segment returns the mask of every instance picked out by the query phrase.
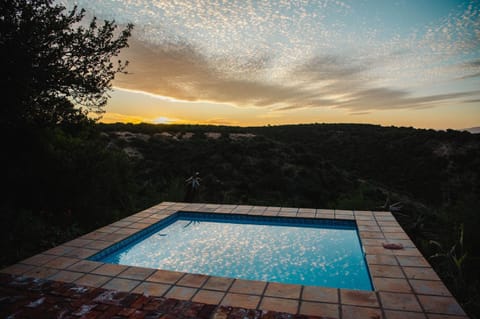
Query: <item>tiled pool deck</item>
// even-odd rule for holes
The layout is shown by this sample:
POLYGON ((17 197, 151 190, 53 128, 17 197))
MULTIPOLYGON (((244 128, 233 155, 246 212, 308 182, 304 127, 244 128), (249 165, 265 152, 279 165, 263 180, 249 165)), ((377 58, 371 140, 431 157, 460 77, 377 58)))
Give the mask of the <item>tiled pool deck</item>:
POLYGON ((188 301, 192 304, 220 305, 256 310, 269 310, 294 314, 344 319, 354 318, 417 319, 454 319, 467 318, 460 306, 397 222, 390 212, 354 211, 232 205, 194 204, 164 202, 104 227, 1 270, 2 273, 70 283, 77 285, 156 296, 168 300, 188 301), (327 288, 244 280, 101 263, 87 260, 92 255, 178 211, 206 212, 311 218, 345 219, 356 221, 374 286, 374 291, 367 291, 327 288), (397 250, 384 249, 382 243, 402 243, 405 249, 397 250))

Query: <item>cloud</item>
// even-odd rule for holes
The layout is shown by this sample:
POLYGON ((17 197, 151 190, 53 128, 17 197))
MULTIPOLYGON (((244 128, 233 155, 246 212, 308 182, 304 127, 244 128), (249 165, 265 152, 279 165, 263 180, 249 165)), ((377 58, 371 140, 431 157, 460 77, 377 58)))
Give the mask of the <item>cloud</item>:
POLYGON ((353 113, 349 113, 349 115, 355 116, 366 115, 371 114, 371 112, 351 112, 353 113))
POLYGON ((464 64, 468 67, 476 68, 480 68, 480 59, 476 59, 469 61, 464 64))
POLYGON ((461 80, 464 79, 475 78, 480 77, 480 59, 475 59, 460 64, 456 66, 459 71, 464 75, 458 78, 461 80))
POLYGON ((480 98, 476 98, 478 99, 473 99, 461 101, 464 103, 480 103, 480 98))
POLYGON ((475 72, 477 73, 471 73, 463 76, 458 79, 462 79, 463 81, 463 79, 476 78, 480 77, 480 72, 475 72))
POLYGON ((201 124, 214 125, 237 126, 238 126, 242 123, 238 121, 233 121, 229 119, 219 118, 212 118, 214 119, 210 119, 203 121, 201 121, 201 124))
POLYGON ((305 3, 285 0, 273 1, 231 1, 223 2, 196 0, 158 1, 136 0, 98 1, 78 0, 79 5, 90 7, 103 18, 116 18, 119 22, 133 22, 136 26, 129 48, 121 54, 130 61, 129 75, 118 75, 113 84, 118 87, 184 101, 199 101, 230 104, 239 107, 255 107, 286 112, 302 108, 341 108, 353 113, 377 110, 400 109, 417 109, 478 100, 480 91, 459 85, 448 92, 442 92, 434 87, 439 83, 451 81, 472 81, 479 76, 480 22, 478 0, 471 0, 470 4, 427 26, 402 35, 386 34, 374 23, 355 26, 354 30, 348 29, 355 17, 355 5, 340 1, 322 0, 305 3))
POLYGON ((293 73, 291 75, 311 81, 342 80, 347 80, 356 78, 359 74, 369 69, 368 64, 364 62, 366 61, 358 62, 340 56, 330 55, 325 55, 321 56, 316 56, 308 60, 302 64, 294 68, 293 73))
POLYGON ((236 70, 232 71, 231 60, 215 58, 202 54, 198 48, 188 43, 173 43, 153 44, 133 38, 130 42, 130 48, 124 51, 122 57, 130 60, 129 75, 118 75, 114 84, 121 88, 146 92, 179 100, 225 103, 241 107, 261 107, 279 111, 316 107, 333 107, 356 111, 398 109, 416 109, 430 107, 467 98, 472 98, 479 95, 480 91, 450 93, 421 96, 413 96, 410 90, 380 86, 370 77, 369 72, 375 68, 375 63, 366 59, 349 59, 342 56, 327 55, 314 57, 285 70, 283 76, 272 80, 261 78, 268 67, 268 62, 273 57, 265 57, 260 60, 245 61, 240 59, 237 63, 251 66, 251 73, 244 77, 238 76, 236 70))
POLYGON ((228 66, 216 63, 200 53, 193 46, 174 44, 155 45, 133 39, 130 42, 130 48, 124 51, 122 58, 129 59, 130 63, 128 75, 119 75, 115 81, 115 86, 126 89, 142 91, 186 101, 204 101, 233 104, 239 106, 245 106, 272 107, 278 105, 288 105, 298 101, 314 103, 314 97, 311 92, 305 91, 301 87, 270 83, 253 78, 245 79, 239 79, 228 72, 228 66))
POLYGON ((478 92, 459 92, 455 93, 431 95, 418 97, 412 97, 408 92, 404 91, 386 88, 376 88, 372 89, 361 90, 355 93, 350 101, 342 103, 341 107, 353 110, 376 110, 399 109, 421 109, 434 107, 455 101, 459 101, 459 99, 478 95, 478 92))

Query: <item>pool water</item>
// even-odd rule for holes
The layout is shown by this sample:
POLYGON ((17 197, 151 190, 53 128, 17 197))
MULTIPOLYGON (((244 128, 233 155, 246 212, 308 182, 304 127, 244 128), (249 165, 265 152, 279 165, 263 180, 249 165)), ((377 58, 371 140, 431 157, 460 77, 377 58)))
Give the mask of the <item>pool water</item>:
POLYGON ((171 216, 166 220, 150 227, 137 237, 126 241, 107 251, 93 256, 94 260, 110 263, 226 277, 315 286, 368 290, 372 290, 370 277, 358 235, 355 222, 311 219, 283 218, 279 217, 273 218, 253 216, 186 213, 178 213, 171 216))

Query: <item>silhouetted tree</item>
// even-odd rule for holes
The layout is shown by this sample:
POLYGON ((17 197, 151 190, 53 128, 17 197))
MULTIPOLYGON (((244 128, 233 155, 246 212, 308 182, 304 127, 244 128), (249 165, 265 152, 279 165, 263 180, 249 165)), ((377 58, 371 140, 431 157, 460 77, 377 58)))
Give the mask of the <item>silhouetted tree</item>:
POLYGON ((0 84, 1 88, 0 115, 0 134, 3 138, 0 166, 5 171, 2 175, 2 193, 0 197, 0 224, 4 225, 0 247, 7 257, 0 257, 0 268, 14 259, 21 259, 113 220, 132 211, 131 194, 135 193, 135 186, 130 179, 131 165, 122 150, 110 148, 87 115, 90 112, 102 113, 107 100, 112 81, 116 73, 125 71, 127 61, 113 61, 121 49, 128 46, 127 42, 133 26, 129 24, 119 29, 113 20, 100 23, 94 18, 85 23, 85 11, 74 8, 69 11, 55 0, 0 0, 0 84), (30 243, 25 246, 20 243, 30 243))
POLYGON ((77 123, 85 120, 88 112, 102 113, 108 97, 108 92, 111 88, 111 82, 117 72, 123 72, 129 61, 112 62, 112 58, 118 55, 121 49, 128 46, 127 40, 134 25, 129 24, 119 33, 115 21, 105 21, 100 26, 94 17, 90 23, 83 22, 85 11, 75 7, 70 11, 51 0, 0 0, 0 61, 2 96, 0 123, 4 129, 33 125, 43 127, 61 124, 77 123))

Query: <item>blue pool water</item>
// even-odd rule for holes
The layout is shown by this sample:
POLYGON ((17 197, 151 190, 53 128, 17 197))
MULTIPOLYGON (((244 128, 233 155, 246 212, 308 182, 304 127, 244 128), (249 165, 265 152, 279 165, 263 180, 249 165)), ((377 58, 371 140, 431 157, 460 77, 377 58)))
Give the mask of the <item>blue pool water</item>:
POLYGON ((367 290, 372 290, 371 281, 359 239, 355 223, 351 221, 343 221, 233 215, 205 214, 180 212, 94 256, 91 259, 109 263, 236 278, 318 286, 367 290))

